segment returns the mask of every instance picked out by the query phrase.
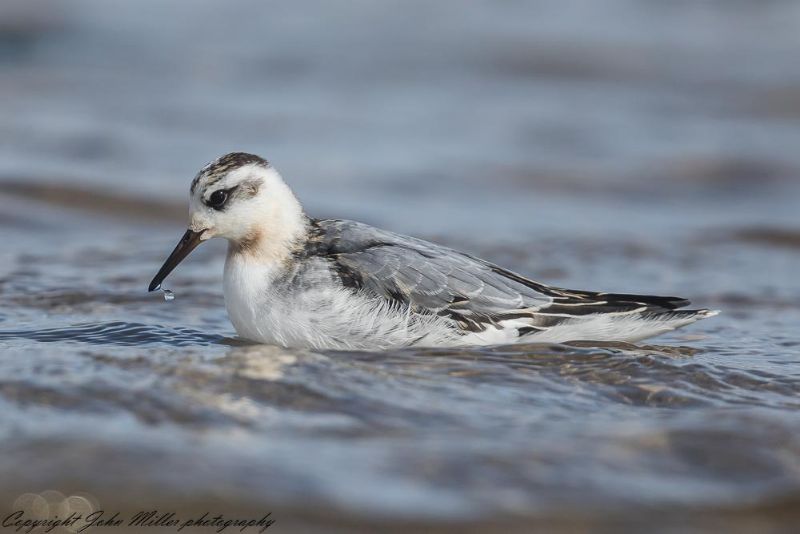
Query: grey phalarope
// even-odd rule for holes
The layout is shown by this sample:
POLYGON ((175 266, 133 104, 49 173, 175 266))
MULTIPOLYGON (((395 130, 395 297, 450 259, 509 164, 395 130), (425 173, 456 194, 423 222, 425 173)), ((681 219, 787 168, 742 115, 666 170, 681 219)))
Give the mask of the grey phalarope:
POLYGON ((498 344, 519 342, 616 341, 639 341, 719 313, 708 309, 680 310, 690 302, 681 298, 568 290, 539 283, 484 260, 439 245, 346 220, 319 220, 308 217, 280 174, 265 160, 253 154, 230 153, 203 167, 191 183, 189 228, 148 288, 156 291, 170 272, 201 242, 219 236, 229 241, 224 273, 225 304, 231 321, 240 336, 253 341, 292 347, 324 349, 385 349, 407 346, 449 346, 498 344))

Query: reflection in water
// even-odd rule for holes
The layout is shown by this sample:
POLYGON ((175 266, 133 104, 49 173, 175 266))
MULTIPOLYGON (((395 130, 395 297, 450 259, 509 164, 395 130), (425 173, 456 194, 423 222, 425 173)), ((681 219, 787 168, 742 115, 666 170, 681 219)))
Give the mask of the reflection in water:
POLYGON ((165 344, 175 346, 198 345, 206 345, 220 343, 222 339, 220 336, 211 335, 189 328, 168 328, 160 326, 121 322, 110 322, 108 323, 71 325, 63 328, 49 328, 29 330, 0 330, 0 340, 7 340, 24 339, 41 342, 54 342, 58 343, 75 342, 102 345, 120 345, 143 346, 154 344, 165 344))
MULTIPOLYGON (((0 394, 4 403, 27 408, 10 415, 4 437, 12 443, 26 440, 58 462, 89 448, 112 461, 123 479, 138 473, 159 486, 159 498, 171 501, 171 492, 195 488, 222 488, 231 499, 244 504, 262 500, 289 503, 312 492, 320 505, 342 500, 342 485, 348 485, 347 503, 389 515, 412 513, 452 519, 555 510, 569 503, 591 516, 594 510, 617 513, 631 506, 686 506, 716 508, 773 495, 794 499, 800 489, 795 467, 798 382, 779 375, 733 368, 705 359, 696 348, 604 344, 600 346, 529 345, 462 349, 399 350, 384 354, 364 352, 312 352, 257 345, 224 346, 196 333, 115 323, 61 330, 61 351, 48 359, 22 360, 32 341, 54 343, 54 331, 38 339, 27 333, 3 333, 6 348, 0 394), (94 425, 90 434, 69 427, 76 422, 102 421, 122 415, 132 417, 109 427, 94 425), (42 426, 64 434, 57 445, 36 438, 33 430, 42 426), (141 463, 141 451, 157 451, 161 460, 152 467, 141 463), (188 450, 181 444, 195 435, 204 438, 188 450), (37 406, 40 414, 34 422, 24 415, 37 406), (155 465, 172 465, 167 475, 155 465), (377 491, 390 483, 392 492, 377 491), (78 345, 70 350, 67 336, 78 345)), ((106 474, 88 480, 68 461, 56 473, 32 463, 21 472, 5 458, 2 467, 25 480, 46 475, 56 485, 81 483, 99 490, 112 487, 126 495, 106 474)), ((19 449, 13 458, 24 459, 28 453, 19 449)))

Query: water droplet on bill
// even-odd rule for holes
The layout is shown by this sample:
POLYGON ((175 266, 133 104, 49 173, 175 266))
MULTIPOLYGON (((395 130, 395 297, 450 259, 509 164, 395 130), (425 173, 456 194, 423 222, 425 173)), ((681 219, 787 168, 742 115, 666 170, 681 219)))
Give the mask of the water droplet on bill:
POLYGON ((170 290, 168 290, 162 289, 165 301, 171 301, 175 299, 175 297, 174 293, 170 290))

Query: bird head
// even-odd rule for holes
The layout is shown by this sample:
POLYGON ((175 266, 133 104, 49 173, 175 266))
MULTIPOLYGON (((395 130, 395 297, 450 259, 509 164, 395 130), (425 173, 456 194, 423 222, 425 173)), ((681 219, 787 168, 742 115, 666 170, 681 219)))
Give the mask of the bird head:
POLYGON ((304 217, 301 206, 278 172, 264 159, 252 154, 236 152, 224 155, 202 168, 192 181, 190 189, 189 218, 188 229, 149 286, 150 292, 159 289, 162 282, 189 253, 206 240, 217 237, 228 239, 230 252, 248 254, 260 257, 266 261, 285 252, 304 227, 304 217))

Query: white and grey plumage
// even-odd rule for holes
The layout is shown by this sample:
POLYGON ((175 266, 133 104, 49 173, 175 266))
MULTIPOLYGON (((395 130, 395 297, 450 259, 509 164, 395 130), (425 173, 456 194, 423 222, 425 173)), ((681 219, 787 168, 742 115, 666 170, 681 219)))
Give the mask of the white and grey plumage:
POLYGON ((259 342, 322 349, 383 349, 406 346, 445 346, 532 342, 562 342, 578 340, 636 341, 678 328, 718 312, 707 310, 679 310, 690 303, 682 298, 578 291, 546 286, 493 264, 446 247, 346 220, 315 220, 305 215, 298 201, 277 172, 263 159, 252 154, 230 153, 204 167, 191 183, 190 228, 149 286, 154 291, 178 263, 201 242, 216 236, 230 241, 224 276, 224 295, 229 316, 240 337, 259 342))

